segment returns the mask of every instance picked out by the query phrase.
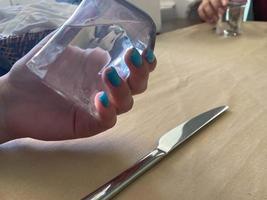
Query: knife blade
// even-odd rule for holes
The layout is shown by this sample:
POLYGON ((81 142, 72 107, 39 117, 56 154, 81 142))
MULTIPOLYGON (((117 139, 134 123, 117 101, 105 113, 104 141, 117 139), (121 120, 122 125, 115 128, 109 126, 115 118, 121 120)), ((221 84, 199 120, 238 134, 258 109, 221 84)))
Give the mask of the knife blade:
POLYGON ((208 124, 220 115, 226 111, 230 107, 226 106, 221 106, 208 111, 198 115, 190 120, 186 121, 175 128, 171 130, 162 136, 159 140, 157 148, 152 151, 147 155, 131 167, 120 174, 85 197, 80 200, 107 200, 113 197, 122 190, 128 185, 158 162, 167 155, 174 149, 193 135, 202 128, 208 124))

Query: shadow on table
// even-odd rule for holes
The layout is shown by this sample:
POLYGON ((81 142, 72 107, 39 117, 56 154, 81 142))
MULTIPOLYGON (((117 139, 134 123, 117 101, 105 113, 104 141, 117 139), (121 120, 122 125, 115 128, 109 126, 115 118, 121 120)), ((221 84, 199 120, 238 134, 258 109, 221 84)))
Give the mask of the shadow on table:
POLYGON ((3 193, 7 199, 25 199, 29 198, 38 199, 48 199, 52 197, 55 199, 78 199, 91 192, 127 167, 126 159, 120 153, 119 149, 112 149, 111 145, 99 145, 91 144, 89 140, 64 142, 42 142, 28 139, 24 139, 11 142, 0 146, 0 161, 1 165, 0 180, 0 194, 3 193), (14 191, 12 195, 9 191, 14 191))

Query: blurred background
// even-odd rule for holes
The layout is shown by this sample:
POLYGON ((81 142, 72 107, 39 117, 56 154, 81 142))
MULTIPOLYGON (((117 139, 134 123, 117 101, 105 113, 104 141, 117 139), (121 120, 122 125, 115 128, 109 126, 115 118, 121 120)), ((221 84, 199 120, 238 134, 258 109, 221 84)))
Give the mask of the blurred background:
MULTIPOLYGON (((170 29, 183 27, 191 25, 200 22, 197 13, 197 8, 201 0, 127 0, 136 5, 150 14, 154 20, 157 25, 158 31, 166 31, 170 29)), ((37 1, 31 0, 0 0, 0 6, 13 5, 23 5, 32 3, 37 1)), ((79 4, 80 0, 54 0, 60 2, 65 2, 73 4, 79 4)))
POLYGON ((139 7, 148 12, 152 17, 156 23, 157 24, 158 32, 165 32, 199 23, 200 23, 200 20, 197 13, 197 9, 199 4, 201 0, 128 0, 131 2, 135 4, 139 7))
MULTIPOLYGON (((44 37, 64 23, 74 11, 82 0, 42 0, 38 1, 34 0, 0 0, 0 76, 6 74, 11 68, 15 62, 23 56, 39 42, 44 37)), ((127 0, 148 13, 153 19, 157 27, 158 34, 189 26, 200 22, 197 12, 197 10, 200 0, 127 0)))

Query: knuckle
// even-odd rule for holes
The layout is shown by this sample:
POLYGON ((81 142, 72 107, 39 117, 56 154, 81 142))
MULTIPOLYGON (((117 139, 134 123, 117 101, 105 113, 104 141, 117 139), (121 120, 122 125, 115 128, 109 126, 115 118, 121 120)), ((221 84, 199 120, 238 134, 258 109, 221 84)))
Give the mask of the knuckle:
POLYGON ((117 121, 117 117, 115 117, 111 120, 110 121, 110 122, 106 124, 105 128, 106 126, 106 129, 110 129, 110 128, 114 127, 117 121))
POLYGON ((113 127, 114 127, 117 121, 117 117, 115 114, 113 117, 108 120, 102 121, 101 127, 102 125, 104 131, 105 130, 112 128, 113 127))
POLYGON ((145 83, 143 84, 138 87, 137 87, 134 89, 132 91, 133 94, 140 94, 146 91, 147 87, 147 83, 145 83))
POLYGON ((142 82, 147 80, 149 76, 149 66, 143 66, 142 70, 137 74, 136 73, 135 79, 138 79, 137 83, 138 82, 142 82))
POLYGON ((127 112, 132 109, 134 102, 133 98, 131 96, 130 100, 125 101, 117 110, 117 113, 120 114, 127 112))

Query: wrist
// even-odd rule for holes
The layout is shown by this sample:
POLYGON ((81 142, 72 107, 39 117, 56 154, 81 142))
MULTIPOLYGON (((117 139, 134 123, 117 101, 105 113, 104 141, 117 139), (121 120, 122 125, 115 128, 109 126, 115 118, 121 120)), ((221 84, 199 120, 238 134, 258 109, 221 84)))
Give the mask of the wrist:
POLYGON ((6 76, 2 76, 1 78, 0 76, 0 144, 9 141, 13 139, 7 134, 6 124, 6 120, 7 104, 5 99, 6 87, 6 76))

